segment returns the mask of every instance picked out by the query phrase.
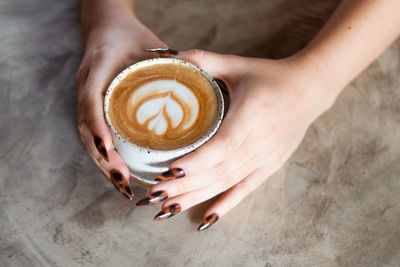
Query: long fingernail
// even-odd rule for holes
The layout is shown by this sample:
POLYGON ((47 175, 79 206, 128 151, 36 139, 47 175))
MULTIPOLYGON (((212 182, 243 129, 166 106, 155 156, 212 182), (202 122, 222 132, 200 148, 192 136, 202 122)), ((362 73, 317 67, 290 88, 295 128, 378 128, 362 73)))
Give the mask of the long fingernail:
POLYGON ((131 200, 133 199, 133 194, 130 187, 129 183, 130 182, 126 180, 120 172, 116 170, 113 170, 109 173, 111 173, 111 181, 117 190, 127 198, 131 200))
POLYGON ((163 57, 164 56, 169 57, 167 56, 176 55, 179 53, 177 50, 175 50, 168 48, 153 48, 151 49, 145 49, 145 51, 149 52, 156 53, 163 57))
POLYGON ((219 218, 217 214, 216 213, 212 213, 212 214, 205 218, 198 228, 197 231, 202 231, 208 228, 216 222, 219 218))
POLYGON ((154 204, 159 203, 167 199, 168 198, 168 194, 164 191, 158 191, 151 194, 145 198, 141 200, 136 203, 136 206, 141 206, 154 204))
POLYGON ((223 93, 227 94, 228 96, 229 94, 229 92, 225 83, 224 81, 223 83, 223 81, 219 79, 215 79, 215 81, 218 85, 223 93))
POLYGON ((96 136, 94 138, 94 142, 96 147, 98 151, 104 158, 107 162, 109 162, 109 158, 108 153, 106 149, 103 141, 100 137, 96 136))
POLYGON ((171 168, 171 169, 167 171, 162 173, 155 178, 154 180, 157 181, 166 181, 175 179, 182 178, 185 176, 185 172, 180 168, 171 168))
POLYGON ((181 206, 177 203, 163 208, 162 209, 153 219, 155 221, 160 221, 171 217, 175 215, 181 211, 181 206))

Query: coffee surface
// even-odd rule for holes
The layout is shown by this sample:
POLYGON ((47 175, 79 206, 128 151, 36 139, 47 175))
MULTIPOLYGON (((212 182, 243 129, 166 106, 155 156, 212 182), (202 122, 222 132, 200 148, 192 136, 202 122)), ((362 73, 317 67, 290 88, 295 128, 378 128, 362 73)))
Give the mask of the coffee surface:
POLYGON ((139 146, 157 150, 170 150, 190 145, 205 135, 216 119, 218 103, 215 91, 211 83, 199 71, 180 63, 161 63, 136 69, 126 76, 113 90, 109 103, 109 116, 116 131, 126 140, 139 146))

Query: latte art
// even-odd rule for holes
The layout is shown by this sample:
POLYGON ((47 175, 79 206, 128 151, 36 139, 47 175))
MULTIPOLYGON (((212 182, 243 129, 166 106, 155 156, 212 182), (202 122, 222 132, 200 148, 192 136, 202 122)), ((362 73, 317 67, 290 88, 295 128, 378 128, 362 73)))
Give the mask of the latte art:
POLYGON ((153 131, 158 135, 162 135, 166 133, 168 129, 180 130, 180 131, 189 129, 194 125, 199 113, 199 104, 197 98, 190 89, 175 80, 160 80, 146 84, 138 89, 132 96, 130 104, 135 111, 136 116, 135 117, 139 124, 151 131, 153 131))
POLYGON ((177 63, 164 63, 140 68, 130 73, 122 80, 118 84, 112 92, 109 102, 109 115, 114 128, 124 139, 142 147, 158 150, 171 150, 192 144, 203 136, 217 119, 218 102, 214 87, 199 71, 185 65, 177 63))

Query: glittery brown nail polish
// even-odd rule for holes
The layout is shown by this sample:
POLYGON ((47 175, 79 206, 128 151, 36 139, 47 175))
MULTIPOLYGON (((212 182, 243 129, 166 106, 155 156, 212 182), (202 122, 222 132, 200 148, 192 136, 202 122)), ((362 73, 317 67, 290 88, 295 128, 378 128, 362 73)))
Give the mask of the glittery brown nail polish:
POLYGON ((130 182, 126 180, 120 172, 116 170, 113 170, 110 172, 111 176, 111 181, 117 190, 126 197, 131 200, 132 200, 133 196, 129 183, 130 182))
POLYGON ((223 93, 229 95, 229 92, 225 83, 224 81, 223 83, 223 81, 219 79, 215 79, 215 81, 218 85, 223 93))
POLYGON ((167 57, 173 55, 177 55, 179 52, 176 50, 168 48, 153 48, 151 49, 145 49, 145 51, 159 54, 162 57, 167 57))
POLYGON ((96 136, 94 138, 94 143, 98 151, 104 158, 107 162, 109 162, 109 158, 108 153, 106 149, 103 141, 100 137, 96 136))
POLYGON ((200 225, 197 230, 198 231, 202 231, 208 228, 216 222, 219 218, 217 214, 216 213, 212 213, 212 214, 206 217, 200 225))
POLYGON ((169 206, 162 208, 162 210, 155 216, 153 220, 156 221, 160 221, 171 217, 175 215, 181 211, 181 206, 178 204, 176 203, 169 206))
POLYGON ((180 168, 171 168, 171 169, 167 171, 162 173, 155 178, 154 180, 157 181, 165 181, 182 178, 185 176, 185 172, 180 168))
POLYGON ((218 85, 221 90, 223 96, 224 102, 224 117, 229 109, 230 103, 229 90, 228 90, 226 85, 222 80, 216 79, 215 80, 215 81, 218 85))
POLYGON ((136 203, 137 206, 142 206, 154 204, 159 203, 167 199, 168 198, 168 194, 164 191, 158 191, 149 195, 145 198, 141 200, 136 203))

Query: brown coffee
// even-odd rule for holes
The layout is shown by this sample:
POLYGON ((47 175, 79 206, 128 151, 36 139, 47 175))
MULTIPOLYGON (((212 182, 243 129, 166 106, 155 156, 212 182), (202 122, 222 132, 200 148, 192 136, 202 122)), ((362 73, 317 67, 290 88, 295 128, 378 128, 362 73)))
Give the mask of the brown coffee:
POLYGON ((116 131, 126 140, 139 146, 157 150, 172 150, 192 144, 206 134, 216 119, 218 103, 214 87, 200 71, 180 63, 161 63, 139 68, 128 74, 115 88, 112 92, 109 103, 109 113, 110 119, 116 131))

